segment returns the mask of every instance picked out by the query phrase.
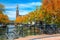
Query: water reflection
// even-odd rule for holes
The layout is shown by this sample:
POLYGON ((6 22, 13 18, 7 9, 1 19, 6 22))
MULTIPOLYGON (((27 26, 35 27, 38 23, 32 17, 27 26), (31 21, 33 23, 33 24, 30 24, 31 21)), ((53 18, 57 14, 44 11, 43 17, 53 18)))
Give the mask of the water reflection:
POLYGON ((15 39, 17 34, 16 31, 17 33, 15 25, 8 25, 7 27, 8 31, 7 29, 7 34, 8 40, 14 40, 14 37, 15 39))

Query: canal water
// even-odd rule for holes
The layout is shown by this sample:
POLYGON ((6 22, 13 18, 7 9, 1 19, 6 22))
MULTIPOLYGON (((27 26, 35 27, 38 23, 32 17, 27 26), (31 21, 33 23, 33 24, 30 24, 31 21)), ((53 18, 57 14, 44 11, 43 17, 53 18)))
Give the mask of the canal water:
POLYGON ((16 25, 7 25, 7 35, 6 33, 8 40, 13 40, 18 36, 16 27, 14 26, 16 25))

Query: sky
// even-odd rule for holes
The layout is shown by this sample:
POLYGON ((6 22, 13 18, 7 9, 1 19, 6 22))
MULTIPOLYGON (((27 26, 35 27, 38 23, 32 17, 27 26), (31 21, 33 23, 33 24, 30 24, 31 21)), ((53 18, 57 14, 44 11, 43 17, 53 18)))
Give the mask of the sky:
POLYGON ((36 9, 36 6, 41 6, 42 2, 42 0, 0 0, 0 4, 3 4, 5 6, 5 10, 4 14, 8 15, 9 19, 11 20, 15 20, 16 18, 16 7, 18 3, 19 9, 19 15, 25 15, 32 11, 36 9))

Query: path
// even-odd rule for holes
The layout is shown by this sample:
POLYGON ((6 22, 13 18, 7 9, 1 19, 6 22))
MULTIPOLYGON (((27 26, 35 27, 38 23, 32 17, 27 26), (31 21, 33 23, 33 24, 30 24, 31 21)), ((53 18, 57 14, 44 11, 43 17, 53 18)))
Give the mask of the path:
POLYGON ((51 35, 41 34, 43 35, 38 35, 32 36, 22 37, 14 40, 60 40, 60 34, 55 34, 51 35))

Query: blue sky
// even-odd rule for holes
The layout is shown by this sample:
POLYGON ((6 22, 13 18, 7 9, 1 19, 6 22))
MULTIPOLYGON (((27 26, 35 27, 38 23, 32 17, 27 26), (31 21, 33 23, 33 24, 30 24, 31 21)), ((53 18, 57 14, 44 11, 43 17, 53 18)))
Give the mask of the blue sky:
POLYGON ((19 7, 19 14, 22 15, 28 14, 30 12, 36 9, 36 6, 40 6, 42 3, 41 4, 42 0, 0 0, 0 4, 3 4, 5 7, 5 14, 8 15, 9 19, 11 20, 15 20, 16 16, 16 6, 18 3, 19 7))

